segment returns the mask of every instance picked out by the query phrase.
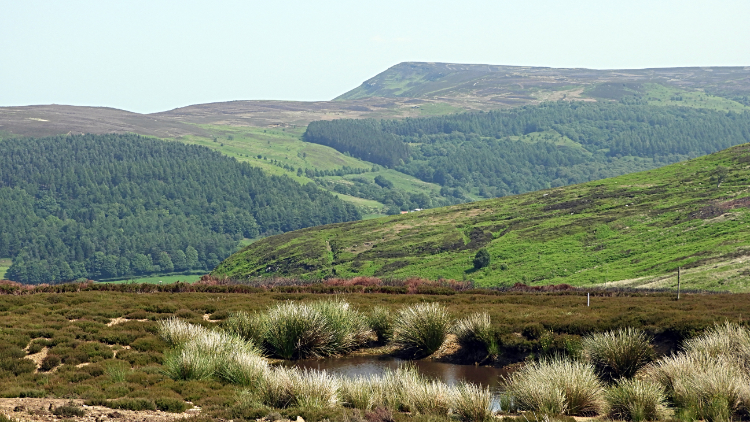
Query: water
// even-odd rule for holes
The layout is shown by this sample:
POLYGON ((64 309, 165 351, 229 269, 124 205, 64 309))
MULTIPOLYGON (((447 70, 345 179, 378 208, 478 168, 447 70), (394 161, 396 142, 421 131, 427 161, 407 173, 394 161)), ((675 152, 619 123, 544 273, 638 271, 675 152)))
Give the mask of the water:
POLYGON ((347 356, 347 357, 312 360, 286 361, 283 365, 305 369, 316 369, 351 377, 359 375, 366 376, 382 374, 386 369, 394 370, 403 364, 410 363, 414 365, 420 373, 431 378, 439 380, 449 385, 453 385, 461 381, 465 381, 489 387, 493 390, 497 391, 500 385, 501 377, 507 375, 509 371, 499 368, 469 365, 459 365, 447 363, 430 361, 409 361, 387 356, 347 356))

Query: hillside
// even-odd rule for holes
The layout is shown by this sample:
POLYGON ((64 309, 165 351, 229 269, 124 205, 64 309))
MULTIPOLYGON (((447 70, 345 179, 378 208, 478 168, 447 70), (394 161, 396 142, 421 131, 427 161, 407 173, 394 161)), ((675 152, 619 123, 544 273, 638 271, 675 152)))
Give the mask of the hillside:
POLYGON ((355 208, 311 184, 303 186, 286 177, 269 176, 260 170, 202 147, 129 135, 79 135, 35 139, 11 139, 0 142, 0 239, 0 256, 13 259, 5 275, 8 279, 34 284, 80 278, 101 279, 177 271, 210 270, 239 246, 242 240, 316 225, 359 219, 361 215, 355 208))
POLYGON ((701 90, 714 95, 747 100, 750 90, 750 67, 709 67, 605 70, 575 68, 568 69, 539 67, 440 63, 404 62, 394 66, 366 81, 360 86, 336 98, 335 100, 360 100, 373 97, 392 98, 425 98, 455 102, 496 104, 495 108, 528 104, 541 101, 615 99, 635 93, 645 93, 653 87, 648 84, 658 84, 676 89, 690 91, 701 90))
POLYGON ((732 272, 691 287, 723 290, 746 291, 750 289, 750 271, 736 259, 750 254, 750 197, 748 187, 750 176, 750 145, 745 144, 707 156, 653 170, 572 186, 371 220, 310 228, 264 239, 231 256, 213 271, 214 275, 235 278, 266 276, 292 276, 309 277, 375 275, 381 276, 471 279, 486 287, 524 282, 536 285, 560 283, 591 285, 610 281, 671 274, 680 266, 687 269, 726 263, 734 265, 732 272), (473 270, 472 261, 479 248, 487 248, 491 257, 490 266, 479 270, 473 270))

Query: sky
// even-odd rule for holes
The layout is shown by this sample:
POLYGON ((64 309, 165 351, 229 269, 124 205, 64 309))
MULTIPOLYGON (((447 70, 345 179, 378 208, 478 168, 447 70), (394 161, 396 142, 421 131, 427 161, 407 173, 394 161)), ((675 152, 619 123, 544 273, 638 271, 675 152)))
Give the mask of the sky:
POLYGON ((0 0, 0 106, 59 104, 112 107, 142 113, 158 112, 192 104, 237 100, 329 100, 360 85, 364 81, 403 61, 420 61, 608 69, 693 66, 750 66, 750 0, 677 1, 665 0, 531 0, 443 1, 382 0, 366 2, 320 0, 228 1, 155 0, 141 1, 76 1, 0 0))

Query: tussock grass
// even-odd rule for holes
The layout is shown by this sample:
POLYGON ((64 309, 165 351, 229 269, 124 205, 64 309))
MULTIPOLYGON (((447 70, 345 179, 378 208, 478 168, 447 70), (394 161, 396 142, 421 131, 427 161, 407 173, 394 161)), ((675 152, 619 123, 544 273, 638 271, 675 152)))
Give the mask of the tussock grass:
POLYGON ((607 407, 604 398, 604 386, 597 376, 593 365, 585 362, 568 360, 560 358, 554 358, 549 360, 530 363, 508 377, 505 381, 509 393, 514 397, 519 408, 554 415, 560 414, 578 416, 604 414, 607 407))
POLYGON ((686 340, 683 344, 683 349, 688 353, 704 354, 708 356, 718 357, 719 356, 731 356, 735 358, 750 372, 750 330, 735 323, 731 323, 727 321, 723 324, 717 324, 707 330, 701 335, 692 339, 686 340))
POLYGON ((649 421, 662 420, 666 417, 666 397, 664 389, 661 385, 650 381, 635 379, 620 379, 616 385, 608 389, 606 393, 606 398, 610 407, 608 415, 616 420, 625 420, 637 422, 649 420, 649 421))
POLYGON ((446 308, 438 303, 425 303, 423 304, 416 304, 401 310, 398 315, 395 322, 393 343, 402 349, 415 355, 429 355, 438 350, 443 343, 451 327, 451 319, 446 308))
POLYGON ((691 352, 693 353, 681 353, 671 357, 664 358, 646 368, 645 372, 647 376, 663 385, 677 407, 690 416, 711 421, 728 421, 732 415, 749 408, 750 400, 750 379, 741 361, 731 356, 713 356, 703 353, 691 352))
POLYGON ((241 392, 239 399, 240 404, 245 406, 260 405, 278 408, 297 407, 312 409, 322 409, 335 407, 341 404, 339 392, 341 381, 338 377, 331 375, 324 371, 310 370, 298 370, 293 368, 277 367, 267 372, 265 377, 256 384, 241 392))
POLYGON ((359 375, 354 377, 342 377, 340 385, 340 396, 343 404, 346 406, 367 411, 372 410, 376 405, 381 403, 383 385, 382 378, 376 376, 364 377, 359 375))
POLYGON ((228 317, 223 321, 222 326, 226 331, 237 335, 256 344, 262 344, 265 334, 267 326, 267 320, 264 314, 257 313, 251 314, 242 311, 230 313, 228 317))
POLYGON ((403 395, 405 403, 411 412, 425 414, 444 415, 448 415, 453 399, 453 391, 445 383, 434 380, 427 380, 422 377, 415 377, 411 383, 404 385, 403 395))
POLYGON ((469 383, 461 383, 456 387, 452 397, 452 410, 462 421, 481 422, 485 422, 493 419, 492 400, 492 394, 489 388, 469 383))
POLYGON ((389 342, 393 336, 393 324, 394 320, 392 311, 382 306, 376 306, 367 314, 366 319, 368 325, 377 337, 378 342, 383 343, 389 342))
POLYGON ((235 334, 221 331, 214 331, 173 318, 161 321, 158 327, 159 333, 163 339, 177 347, 165 353, 163 363, 164 373, 174 380, 202 380, 218 377, 230 382, 244 383, 257 379, 262 368, 265 363, 260 356, 261 352, 253 342, 244 339, 235 334))
POLYGON ((309 304, 290 302, 278 305, 270 309, 265 319, 267 328, 264 333, 264 345, 271 354, 284 359, 297 359, 312 356, 326 356, 348 352, 364 344, 372 334, 363 316, 346 302, 337 300, 328 300, 309 304))
POLYGON ((500 354, 500 348, 491 324, 491 319, 488 313, 475 313, 465 318, 457 320, 450 331, 457 336, 457 341, 464 347, 473 349, 478 348, 483 348, 489 355, 496 356, 500 354))
POLYGON ((622 377, 629 378, 633 377, 639 369, 654 359, 654 353, 649 338, 642 330, 630 328, 593 334, 583 337, 582 343, 583 354, 594 366, 602 377, 609 380, 614 380, 622 377))

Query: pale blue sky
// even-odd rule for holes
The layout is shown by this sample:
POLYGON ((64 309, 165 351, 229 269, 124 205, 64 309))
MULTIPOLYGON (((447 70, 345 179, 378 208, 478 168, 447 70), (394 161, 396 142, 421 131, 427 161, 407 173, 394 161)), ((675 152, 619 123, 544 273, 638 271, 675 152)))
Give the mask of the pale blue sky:
POLYGON ((0 0, 0 106, 54 103, 113 107, 139 112, 155 112, 191 104, 242 99, 327 100, 358 86, 361 82, 402 61, 429 61, 563 67, 623 68, 750 65, 750 1, 593 0, 443 1, 380 0, 369 2, 339 1, 155 1, 74 1, 0 0))

